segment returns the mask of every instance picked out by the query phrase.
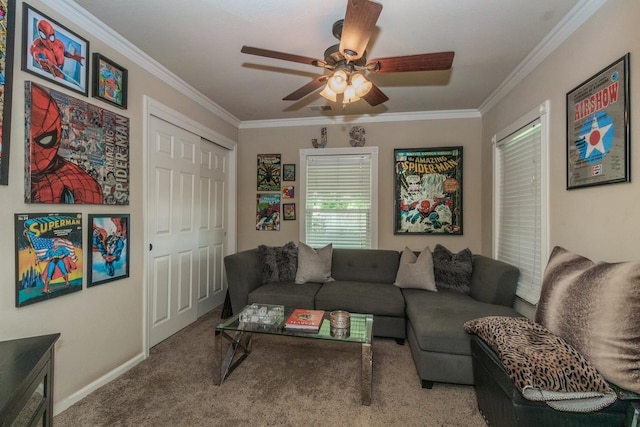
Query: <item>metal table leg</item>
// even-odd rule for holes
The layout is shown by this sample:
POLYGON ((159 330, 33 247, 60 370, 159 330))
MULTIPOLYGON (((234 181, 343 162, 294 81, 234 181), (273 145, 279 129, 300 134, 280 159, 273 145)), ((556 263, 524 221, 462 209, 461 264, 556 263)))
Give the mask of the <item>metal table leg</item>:
POLYGON ((215 361, 214 382, 217 385, 221 385, 224 380, 233 372, 251 352, 251 342, 252 334, 244 331, 238 331, 230 335, 225 331, 215 331, 219 332, 215 338, 216 353, 218 354, 218 357, 214 357, 215 361), (229 341, 229 346, 224 353, 224 340, 229 341), (239 348, 242 351, 238 354, 236 354, 239 348))
POLYGON ((361 397, 362 405, 367 405, 367 406, 371 404, 372 390, 372 350, 370 344, 362 344, 362 348, 361 353, 362 357, 361 364, 361 397))

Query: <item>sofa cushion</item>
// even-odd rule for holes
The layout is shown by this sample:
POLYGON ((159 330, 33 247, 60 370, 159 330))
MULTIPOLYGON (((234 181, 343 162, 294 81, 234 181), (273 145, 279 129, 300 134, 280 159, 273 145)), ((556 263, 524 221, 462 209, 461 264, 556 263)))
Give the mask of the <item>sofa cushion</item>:
POLYGON ((434 270, 436 285, 438 289, 452 289, 467 294, 470 292, 470 288, 473 268, 473 259, 471 251, 467 248, 457 253, 452 252, 438 243, 434 249, 433 256, 434 270))
POLYGON ((297 255, 298 251, 294 242, 290 242, 281 247, 273 247, 262 245, 258 246, 259 261, 262 267, 262 284, 276 281, 294 281, 297 269, 297 255))
POLYGON ((640 393, 640 293, 638 287, 640 280, 640 262, 607 263, 603 262, 597 263, 559 247, 554 247, 544 274, 541 294, 536 313, 535 320, 543 325, 553 333, 563 338, 581 352, 608 381, 633 392, 640 393))
POLYGON ((322 284, 316 283, 296 284, 293 282, 290 281, 286 282, 271 282, 263 285, 248 293, 248 304, 257 303, 266 304, 283 305, 287 307, 315 309, 314 303, 315 295, 322 284))
POLYGON ((332 272, 332 276, 335 280, 342 281, 354 281, 392 284, 395 280, 399 265, 400 253, 397 251, 377 249, 347 249, 337 248, 333 250, 332 272))
POLYGON ((342 309, 350 312, 363 313, 368 313, 383 316, 390 316, 405 317, 405 303, 400 288, 394 286, 390 283, 379 283, 348 281, 335 281, 323 284, 316 296, 315 302, 316 308, 326 310, 333 310, 342 309))
POLYGON ((295 283, 300 284, 311 282, 322 283, 332 281, 331 273, 332 253, 332 244, 329 244, 317 250, 300 241, 298 252, 298 267, 295 278, 295 283))
POLYGON ((414 289, 402 289, 406 302, 406 311, 408 320, 411 324, 416 336, 416 339, 421 350, 427 351, 465 355, 470 355, 470 335, 465 332, 463 326, 465 322, 476 318, 495 315, 517 317, 521 315, 510 307, 479 302, 467 295, 450 289, 441 289, 436 293, 414 289))
POLYGON ((399 287, 404 288, 414 288, 437 292, 435 281, 432 254, 428 246, 418 256, 406 246, 402 253, 398 270, 394 284, 399 287))

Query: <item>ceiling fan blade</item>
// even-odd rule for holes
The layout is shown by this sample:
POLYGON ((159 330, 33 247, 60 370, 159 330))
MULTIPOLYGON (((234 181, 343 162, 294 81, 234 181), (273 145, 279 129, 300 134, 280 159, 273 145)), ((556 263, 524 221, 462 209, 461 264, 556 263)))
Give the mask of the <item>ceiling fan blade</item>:
POLYGON ((270 50, 247 46, 243 46, 240 51, 243 53, 289 61, 301 63, 316 66, 323 67, 324 61, 313 58, 270 50))
POLYGON ((371 89, 363 98, 370 106, 375 106, 385 102, 389 99, 374 83, 371 89))
POLYGON ((344 56, 350 60, 356 60, 362 57, 365 52, 368 43, 382 9, 382 5, 368 0, 348 0, 346 12, 340 39, 340 51, 344 56))
POLYGON ((451 69, 454 56, 454 52, 441 52, 437 53, 433 53, 413 55, 373 59, 367 63, 367 67, 373 72, 383 73, 388 72, 430 71, 445 70, 451 69))
POLYGON ((290 94, 283 98, 283 100, 294 100, 292 101, 298 100, 309 94, 325 84, 328 79, 328 76, 323 75, 313 80, 290 94))

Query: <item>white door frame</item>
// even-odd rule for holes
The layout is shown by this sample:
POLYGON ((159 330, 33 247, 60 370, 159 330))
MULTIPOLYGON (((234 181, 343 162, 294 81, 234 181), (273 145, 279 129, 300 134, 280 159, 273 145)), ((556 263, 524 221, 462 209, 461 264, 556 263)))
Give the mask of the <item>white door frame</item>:
MULTIPOLYGON (((237 142, 203 125, 148 96, 143 95, 143 201, 143 217, 146 221, 148 214, 147 210, 148 184, 147 180, 148 168, 148 151, 149 125, 150 117, 154 116, 182 128, 229 150, 227 217, 227 228, 226 254, 236 253, 237 231, 236 198, 237 190, 237 142)), ((147 269, 149 254, 149 237, 147 228, 145 225, 143 243, 143 290, 143 326, 143 345, 145 358, 149 357, 149 319, 148 312, 150 305, 150 289, 147 269)))

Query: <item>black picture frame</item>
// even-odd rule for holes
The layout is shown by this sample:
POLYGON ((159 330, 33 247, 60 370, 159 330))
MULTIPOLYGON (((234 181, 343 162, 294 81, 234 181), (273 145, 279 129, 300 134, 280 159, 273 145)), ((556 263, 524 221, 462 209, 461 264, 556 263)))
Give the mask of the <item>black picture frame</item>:
POLYGON ((96 98, 122 109, 127 109, 128 77, 128 70, 109 59, 98 53, 93 53, 92 58, 93 67, 92 78, 92 97, 96 98))
POLYGON ((0 185, 8 185, 10 151, 11 117, 13 78, 14 48, 16 4, 15 0, 0 0, 0 4, 4 9, 5 13, 3 21, 4 25, 0 25, 0 72, 5 79, 0 84, 2 88, 0 92, 0 117, 2 121, 1 125, 0 146, 0 185))
POLYGON ((295 203, 285 203, 281 206, 283 206, 283 220, 296 220, 296 208, 295 203))
POLYGON ((566 186, 567 190, 614 183, 631 182, 630 149, 630 119, 629 52, 567 93, 566 98, 566 159, 567 163, 566 186))
POLYGON ((21 66, 22 70, 69 89, 87 96, 88 92, 89 70, 89 41, 26 3, 23 4, 22 62, 21 66), (54 40, 40 37, 40 24, 46 32, 51 32, 54 40), (59 57, 60 47, 64 53, 63 58, 59 57))
POLYGON ((107 283, 129 277, 130 267, 130 214, 89 214, 88 239, 88 251, 87 286, 90 287, 107 283))
POLYGON ((450 147, 394 149, 394 235, 463 235, 462 196, 463 146, 450 147))
POLYGON ((283 164, 282 169, 282 181, 295 181, 296 179, 296 165, 294 164, 283 164))

